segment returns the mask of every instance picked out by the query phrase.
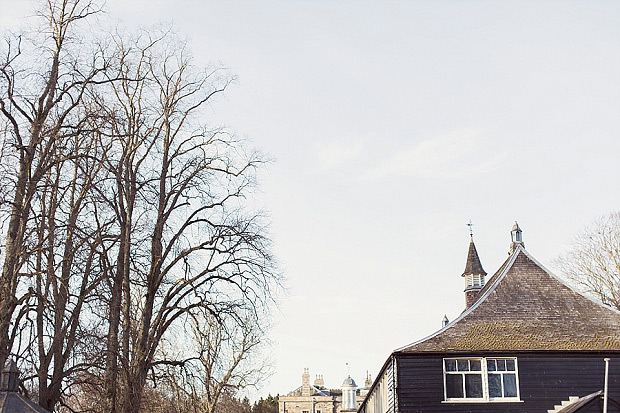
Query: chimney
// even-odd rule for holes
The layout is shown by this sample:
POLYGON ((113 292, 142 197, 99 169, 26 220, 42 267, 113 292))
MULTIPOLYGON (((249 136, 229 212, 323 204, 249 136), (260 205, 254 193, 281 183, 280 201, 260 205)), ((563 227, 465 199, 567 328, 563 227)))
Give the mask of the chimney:
POLYGON ((314 382, 314 386, 319 387, 324 387, 324 383, 323 376, 321 375, 316 375, 314 382))
POLYGON ((304 396, 310 396, 310 378, 309 369, 305 367, 302 376, 302 384, 301 395, 304 396))

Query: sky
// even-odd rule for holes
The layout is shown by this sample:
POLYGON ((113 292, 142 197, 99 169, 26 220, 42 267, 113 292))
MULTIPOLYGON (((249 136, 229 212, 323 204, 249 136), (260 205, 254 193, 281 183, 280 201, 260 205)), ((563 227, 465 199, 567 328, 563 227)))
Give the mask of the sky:
MULTIPOLYGON (((569 249, 571 239, 596 217, 620 208, 620 1, 290 1, 107 0, 108 19, 128 28, 173 22, 176 32, 188 38, 197 64, 221 63, 238 79, 210 111, 214 122, 224 125, 275 160, 261 172, 259 190, 250 201, 268 212, 274 252, 287 282, 273 315, 269 351, 275 372, 256 394, 284 394, 300 386, 303 368, 309 367, 311 378, 322 373, 327 387, 338 388, 349 373, 361 385, 367 370, 374 379, 390 353, 439 329, 444 313, 452 321, 464 308, 463 273, 469 240, 468 223, 471 219, 477 249, 485 270, 492 275, 507 256, 512 225, 518 220, 527 250, 552 270, 552 260, 569 249)), ((32 1, 0 0, 0 30, 24 27, 32 10, 32 1)))

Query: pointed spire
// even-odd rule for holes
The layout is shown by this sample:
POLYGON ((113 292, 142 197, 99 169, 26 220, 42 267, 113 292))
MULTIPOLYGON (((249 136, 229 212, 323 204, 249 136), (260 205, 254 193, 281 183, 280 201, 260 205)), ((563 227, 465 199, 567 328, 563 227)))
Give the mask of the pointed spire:
POLYGON ((481 275, 485 275, 487 274, 482 267, 475 245, 473 240, 473 236, 471 236, 467 258, 466 265, 465 269, 462 275, 464 277, 468 275, 474 275, 472 274, 481 275))
POLYGON ((443 319, 442 320, 442 328, 446 327, 449 323, 449 318, 448 320, 447 315, 444 315, 443 319))
POLYGON ((473 239, 473 233, 471 229, 473 225, 470 220, 468 225, 470 229, 470 240, 466 264, 462 277, 464 277, 465 285, 465 294, 466 308, 468 308, 475 300, 479 292, 484 286, 486 273, 483 268, 476 249, 473 239))

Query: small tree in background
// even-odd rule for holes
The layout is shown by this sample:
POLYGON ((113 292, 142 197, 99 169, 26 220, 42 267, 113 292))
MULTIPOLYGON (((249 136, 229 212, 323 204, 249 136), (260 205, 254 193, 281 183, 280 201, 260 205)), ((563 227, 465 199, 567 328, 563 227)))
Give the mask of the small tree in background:
POLYGON ((570 250, 555 260, 555 264, 563 275, 577 285, 582 291, 595 297, 604 304, 614 308, 620 310, 620 212, 616 211, 602 216, 595 220, 573 239, 570 250))
POLYGON ((266 399, 262 398, 254 403, 254 405, 252 409, 252 413, 278 413, 279 405, 279 396, 271 396, 270 393, 266 399))
POLYGON ((235 397, 230 395, 227 393, 223 393, 221 396, 215 409, 215 413, 252 413, 252 408, 248 398, 244 396, 243 400, 240 400, 235 397))

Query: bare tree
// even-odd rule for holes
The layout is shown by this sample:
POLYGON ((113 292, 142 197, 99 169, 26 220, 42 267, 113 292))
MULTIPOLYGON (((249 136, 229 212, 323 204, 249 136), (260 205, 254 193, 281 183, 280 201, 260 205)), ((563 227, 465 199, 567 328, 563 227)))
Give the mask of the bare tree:
POLYGON ((99 54, 92 54, 87 57, 74 55, 68 52, 68 45, 73 28, 77 22, 98 11, 97 7, 90 1, 70 0, 48 0, 46 4, 47 9, 42 15, 45 20, 43 39, 37 37, 31 42, 26 42, 22 36, 8 40, 4 60, 0 65, 0 113, 5 123, 3 162, 7 167, 2 178, 3 185, 12 188, 3 194, 10 196, 2 200, 2 206, 8 217, 2 271, 0 278, 0 364, 3 365, 15 343, 16 337, 20 330, 21 320, 28 312, 28 302, 34 293, 32 288, 20 288, 20 284, 30 280, 33 275, 25 265, 44 238, 37 234, 37 226, 33 214, 33 203, 45 181, 59 160, 68 155, 64 151, 67 139, 72 139, 83 123, 81 102, 89 85, 98 81, 106 65, 99 54), (33 46, 29 55, 23 53, 27 43, 33 46), (40 56, 33 55, 36 50, 42 51, 40 56), (27 309, 17 311, 22 306, 27 309))
POLYGON ((612 212, 595 220, 573 239, 571 249, 566 253, 555 260, 556 265, 564 275, 585 292, 592 295, 603 303, 620 310, 620 212, 612 212))
POLYGON ((203 371, 203 379, 200 383, 204 386, 202 392, 205 403, 204 413, 214 413, 224 394, 236 395, 238 390, 256 386, 268 372, 268 365, 256 359, 259 347, 264 341, 262 328, 257 320, 249 313, 246 317, 236 314, 228 319, 221 317, 215 317, 205 312, 195 323, 193 333, 195 341, 200 350, 198 367, 203 371))
MULTIPOLYGON (((270 372, 268 361, 259 358, 266 339, 264 328, 253 308, 246 312, 236 309, 234 313, 219 313, 216 317, 205 309, 192 314, 188 321, 191 325, 192 339, 186 346, 187 358, 177 363, 162 365, 153 370, 153 385, 166 384, 176 400, 184 404, 182 411, 191 411, 197 413, 214 413, 222 411, 224 405, 245 389, 257 386, 270 372)), ((184 348, 178 339, 167 343, 168 354, 174 349, 184 348)))
POLYGON ((9 39, 0 68, 0 108, 1 160, 0 211, 6 231, 0 287, 0 366, 11 353, 27 368, 29 383, 41 406, 51 410, 125 412, 148 411, 152 406, 144 402, 145 393, 161 399, 161 411, 185 411, 190 407, 211 413, 222 396, 232 397, 237 389, 254 384, 265 370, 247 361, 264 339, 265 318, 279 282, 261 214, 246 208, 245 197, 255 184, 255 171, 265 160, 256 152, 245 152, 243 143, 220 127, 210 127, 207 108, 233 79, 222 68, 200 69, 193 65, 186 45, 168 31, 145 32, 136 39, 117 34, 110 45, 104 47, 85 37, 77 48, 76 24, 99 10, 90 0, 47 0, 44 16, 46 29, 33 40, 9 39), (183 334, 196 340, 183 351, 170 351, 170 343, 184 343, 183 334), (177 375, 183 379, 183 386, 156 386, 177 375), (158 379, 149 387, 148 375, 158 379))
POLYGON ((197 312, 207 311, 217 318, 225 314, 236 314, 248 308, 258 311, 272 299, 272 288, 279 282, 259 215, 245 212, 242 199, 254 183, 254 169, 264 162, 256 153, 245 154, 240 143, 220 128, 205 127, 205 106, 229 85, 230 79, 218 69, 200 70, 192 66, 186 46, 168 33, 159 36, 145 35, 130 44, 139 46, 125 47, 123 40, 119 38, 120 57, 117 78, 134 79, 110 83, 116 102, 108 104, 116 116, 113 145, 105 161, 113 177, 107 199, 117 218, 120 233, 118 246, 109 261, 117 263, 114 271, 110 304, 106 375, 108 410, 139 412, 148 371, 161 365, 182 363, 177 359, 157 360, 159 345, 174 327, 197 312))
POLYGON ((22 343, 26 338, 35 345, 27 347, 31 352, 24 359, 36 370, 39 405, 51 411, 70 386, 73 377, 101 364, 102 357, 91 349, 94 343, 101 344, 97 337, 103 320, 94 318, 91 306, 99 300, 101 287, 105 274, 101 269, 103 265, 101 253, 110 223, 99 223, 97 200, 92 198, 92 188, 101 178, 103 148, 98 147, 98 140, 92 138, 91 133, 81 132, 72 140, 71 156, 58 160, 46 175, 36 196, 38 208, 33 208, 33 215, 39 238, 28 265, 32 267, 34 285, 30 311, 34 313, 32 329, 21 337, 22 343))

